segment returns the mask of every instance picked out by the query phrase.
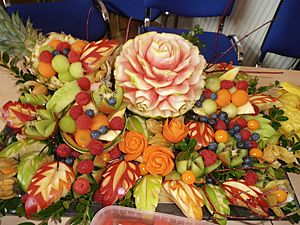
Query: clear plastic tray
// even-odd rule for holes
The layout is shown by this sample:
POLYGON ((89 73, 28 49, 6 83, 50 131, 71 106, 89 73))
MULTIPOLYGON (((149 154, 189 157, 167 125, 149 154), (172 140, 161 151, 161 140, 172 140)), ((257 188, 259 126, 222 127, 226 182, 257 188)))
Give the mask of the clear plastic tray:
POLYGON ((118 206, 107 206, 96 213, 90 225, 122 225, 133 224, 137 223, 139 225, 180 225, 208 225, 212 223, 196 220, 183 217, 176 216, 168 214, 153 212, 144 211, 131 208, 124 207, 118 206), (125 223, 130 222, 132 223, 125 223))

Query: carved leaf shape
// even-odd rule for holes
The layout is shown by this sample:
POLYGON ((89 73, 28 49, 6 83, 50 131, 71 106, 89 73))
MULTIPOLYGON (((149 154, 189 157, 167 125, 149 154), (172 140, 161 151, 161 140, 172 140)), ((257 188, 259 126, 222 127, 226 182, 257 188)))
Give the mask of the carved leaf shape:
POLYGON ((157 206, 159 198, 159 195, 162 185, 161 186, 162 180, 162 176, 156 175, 146 175, 141 178, 139 182, 135 185, 134 192, 134 193, 136 208, 149 211, 154 211, 157 206))
POLYGON ((30 217, 32 213, 36 213, 43 209, 47 208, 51 204, 56 202, 62 197, 66 196, 70 190, 75 177, 73 170, 64 163, 60 162, 53 162, 48 164, 43 165, 37 172, 29 186, 27 191, 28 197, 25 203, 25 208, 26 214, 30 217))
POLYGON ((105 171, 103 175, 102 181, 100 187, 100 191, 103 197, 103 205, 111 205, 117 201, 118 199, 122 199, 130 189, 134 186, 140 175, 140 171, 137 165, 131 162, 127 162, 123 160, 117 161, 109 165, 105 171))
POLYGON ((171 198, 181 210, 186 217, 202 220, 203 215, 202 212, 202 208, 201 208, 204 204, 204 202, 203 197, 201 192, 196 186, 187 184, 182 181, 176 180, 168 180, 163 183, 163 187, 170 196, 171 198))
POLYGON ((270 108, 274 105, 278 107, 282 105, 280 101, 278 99, 266 94, 254 94, 252 95, 251 95, 249 100, 251 104, 253 104, 259 107, 260 110, 265 110, 270 108))
POLYGON ((231 180, 223 183, 222 186, 226 193, 231 204, 248 208, 257 214, 263 216, 268 216, 268 212, 269 206, 264 197, 264 194, 258 187, 254 186, 249 186, 244 182, 246 181, 237 181, 231 180))
POLYGON ((195 149, 199 149, 203 147, 207 147, 210 142, 214 141, 214 132, 213 128, 209 125, 205 123, 195 122, 191 122, 187 124, 187 126, 189 130, 189 134, 191 139, 193 138, 197 140, 197 145, 195 149))

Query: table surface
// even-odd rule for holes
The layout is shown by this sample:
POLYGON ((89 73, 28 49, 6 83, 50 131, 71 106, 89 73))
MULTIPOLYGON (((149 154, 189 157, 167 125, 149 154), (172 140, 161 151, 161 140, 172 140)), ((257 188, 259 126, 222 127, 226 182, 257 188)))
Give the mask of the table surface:
MULTIPOLYGON (((259 77, 259 84, 263 85, 267 85, 272 82, 276 80, 281 81, 286 81, 296 85, 300 86, 300 71, 283 70, 266 68, 241 67, 241 71, 249 72, 249 76, 250 75, 259 77)), ((0 67, 0 107, 9 100, 17 100, 19 95, 18 88, 14 85, 15 79, 14 81, 13 76, 8 76, 9 72, 0 67)), ((286 225, 291 224, 287 221, 232 221, 228 221, 228 225, 241 224, 272 225, 286 225)), ((14 216, 5 216, 0 219, 0 225, 15 225, 22 222, 29 221, 25 218, 21 218, 14 216)), ((300 199, 300 189, 296 187, 300 187, 300 176, 293 174, 289 174, 290 179, 295 191, 297 198, 300 199)), ((0 131, 4 127, 4 123, 1 116, 0 123, 0 131)), ((61 225, 62 224, 68 224, 68 218, 63 218, 61 225)), ((39 223, 36 221, 30 221, 36 224, 39 223)), ((56 224, 51 222, 48 224, 56 224)))

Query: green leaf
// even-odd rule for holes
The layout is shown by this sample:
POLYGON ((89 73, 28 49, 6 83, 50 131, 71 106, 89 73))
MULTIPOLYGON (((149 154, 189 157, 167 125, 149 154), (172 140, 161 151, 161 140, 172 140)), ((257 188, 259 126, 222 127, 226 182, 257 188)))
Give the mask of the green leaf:
POLYGON ((288 117, 284 116, 279 116, 275 118, 278 120, 276 121, 287 121, 288 119, 288 117))
POLYGON ((147 175, 143 177, 142 177, 139 182, 135 185, 134 192, 133 197, 134 195, 136 208, 149 211, 154 211, 157 206, 159 198, 159 195, 162 185, 161 186, 162 180, 162 176, 156 175, 147 175))
POLYGON ((8 64, 10 58, 9 57, 8 53, 7 52, 3 52, 2 55, 2 61, 6 64, 8 64))

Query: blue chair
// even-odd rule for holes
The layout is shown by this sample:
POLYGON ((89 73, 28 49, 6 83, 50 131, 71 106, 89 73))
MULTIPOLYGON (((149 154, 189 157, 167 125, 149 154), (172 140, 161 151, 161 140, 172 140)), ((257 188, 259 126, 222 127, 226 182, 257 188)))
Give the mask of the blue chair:
POLYGON ((106 33, 108 20, 103 18, 97 8, 102 8, 91 0, 64 0, 62 1, 35 3, 25 3, 8 5, 6 8, 9 14, 13 12, 18 12, 24 23, 25 23, 28 17, 33 24, 34 28, 39 29, 44 33, 55 32, 63 32, 66 34, 71 34, 72 36, 90 41, 101 39, 106 33))
MULTIPOLYGON (((226 54, 222 57, 222 53, 226 52, 234 43, 238 41, 235 35, 227 36, 221 33, 224 23, 226 16, 230 16, 235 0, 164 0, 144 0, 144 4, 147 9, 158 9, 166 11, 179 16, 194 17, 214 17, 219 16, 221 17, 221 21, 218 29, 220 33, 218 33, 218 44, 216 41, 217 33, 213 32, 204 32, 197 36, 206 47, 200 48, 201 54, 205 57, 208 63, 225 62, 229 63, 231 62, 235 65, 241 64, 243 56, 241 47, 240 42, 226 54)), ((144 27, 141 28, 141 32, 155 31, 160 32, 166 32, 180 34, 189 32, 188 30, 168 28, 157 27, 153 27, 149 26, 149 15, 146 15, 144 23, 144 27)))
MULTIPOLYGON (((130 17, 136 20, 143 21, 145 17, 145 10, 146 10, 143 3, 143 0, 102 0, 108 10, 118 15, 124 16, 130 18, 130 17)), ((151 18, 150 16, 151 21, 154 20, 160 16, 161 10, 155 9, 153 9, 151 13, 151 18)))
POLYGON ((258 64, 262 63, 265 57, 268 52, 273 53, 284 56, 296 58, 300 58, 300 27, 299 29, 300 21, 300 4, 299 0, 282 0, 278 7, 277 11, 275 14, 273 22, 269 28, 265 38, 261 47, 261 53, 258 60, 258 64))

